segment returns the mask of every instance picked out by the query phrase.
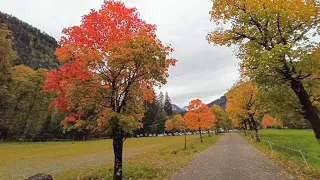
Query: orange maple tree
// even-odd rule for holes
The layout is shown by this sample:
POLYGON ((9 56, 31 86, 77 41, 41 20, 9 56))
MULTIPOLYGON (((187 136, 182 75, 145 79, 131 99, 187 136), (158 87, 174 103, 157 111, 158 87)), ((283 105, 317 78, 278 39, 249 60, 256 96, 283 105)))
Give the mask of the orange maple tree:
POLYGON ((199 130, 200 138, 201 142, 203 142, 202 137, 201 130, 205 130, 210 128, 213 126, 215 118, 215 115, 210 111, 209 107, 204 104, 201 100, 197 99, 190 101, 188 108, 188 111, 184 117, 186 126, 191 130, 199 130))
POLYGON ((171 47, 163 45, 156 35, 156 26, 149 24, 140 18, 138 13, 135 8, 128 8, 121 2, 110 0, 105 0, 100 10, 93 10, 87 15, 83 16, 81 25, 67 28, 62 31, 64 35, 62 36, 55 54, 63 64, 59 69, 48 72, 44 88, 45 91, 55 92, 57 96, 49 107, 57 107, 60 112, 66 112, 70 114, 61 123, 66 127, 79 126, 104 131, 108 131, 113 139, 114 157, 114 179, 122 179, 122 160, 123 142, 126 138, 126 135, 134 129, 141 127, 141 121, 144 112, 143 105, 144 101, 153 101, 154 94, 151 87, 160 86, 166 83, 169 67, 175 65, 176 60, 168 57, 169 53, 173 51, 171 47))
POLYGON ((266 114, 265 116, 264 114, 261 124, 266 127, 273 127, 281 125, 281 122, 277 119, 274 118, 268 114, 266 114))

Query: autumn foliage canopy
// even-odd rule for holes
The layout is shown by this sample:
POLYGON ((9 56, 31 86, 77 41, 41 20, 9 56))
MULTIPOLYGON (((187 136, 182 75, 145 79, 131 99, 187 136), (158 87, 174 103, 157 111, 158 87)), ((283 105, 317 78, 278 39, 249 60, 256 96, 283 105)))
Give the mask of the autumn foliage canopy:
POLYGON ((203 130, 211 128, 213 126, 215 119, 215 115, 210 111, 209 107, 204 104, 201 100, 197 99, 190 101, 188 108, 188 111, 184 117, 186 125, 190 130, 203 130))
POLYGON ((55 54, 63 65, 57 70, 53 70, 48 73, 44 88, 45 91, 55 92, 57 96, 51 104, 50 107, 56 107, 62 112, 69 112, 69 115, 61 122, 66 126, 82 125, 90 122, 84 122, 84 119, 91 119, 94 125, 111 127, 116 124, 125 131, 129 131, 142 126, 140 121, 143 116, 143 112, 142 102, 146 100, 151 102, 154 95, 152 89, 153 86, 160 86, 165 83, 168 76, 168 68, 175 65, 176 60, 168 57, 169 53, 173 51, 171 47, 163 45, 156 35, 156 26, 147 23, 139 18, 135 8, 128 8, 121 2, 109 0, 104 2, 100 10, 93 10, 87 15, 83 16, 81 25, 67 28, 62 31, 64 35, 62 36, 55 54))
POLYGON ((178 114, 172 117, 172 118, 167 120, 165 123, 165 130, 168 131, 177 130, 175 131, 180 131, 184 130, 184 120, 182 116, 180 115, 182 114, 178 114))
POLYGON ((217 26, 214 31, 210 32, 207 36, 207 40, 215 45, 230 46, 235 45, 237 48, 236 54, 240 60, 240 72, 242 76, 248 78, 255 83, 264 89, 277 88, 285 86, 294 94, 302 110, 301 114, 305 120, 309 123, 313 130, 316 138, 320 144, 320 118, 316 100, 318 95, 320 62, 319 59, 319 42, 313 37, 319 37, 320 33, 320 1, 316 0, 218 0, 214 0, 210 11, 211 19, 217 26))
POLYGON ((230 116, 231 119, 235 125, 238 125, 242 120, 247 119, 253 118, 253 116, 259 114, 260 109, 258 99, 258 87, 255 86, 252 82, 248 81, 238 81, 226 94, 227 102, 226 107, 226 111, 230 116))

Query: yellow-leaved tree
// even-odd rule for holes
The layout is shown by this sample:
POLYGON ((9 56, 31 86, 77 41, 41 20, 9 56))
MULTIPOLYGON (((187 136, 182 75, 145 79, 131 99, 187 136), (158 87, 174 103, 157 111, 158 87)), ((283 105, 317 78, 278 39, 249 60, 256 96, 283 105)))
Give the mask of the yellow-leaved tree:
POLYGON ((319 48, 319 43, 314 41, 311 37, 320 35, 320 1, 310 0, 214 0, 211 12, 211 20, 217 24, 217 29, 208 34, 207 40, 216 45, 238 45, 237 57, 241 60, 240 66, 242 75, 248 77, 256 83, 267 88, 271 88, 278 85, 287 85, 295 95, 302 108, 302 115, 308 122, 311 126, 320 144, 320 118, 317 107, 317 103, 313 103, 313 99, 319 99, 319 94, 317 88, 311 88, 310 84, 318 84, 312 87, 319 87, 319 71, 320 67, 319 48))
POLYGON ((172 117, 173 118, 168 119, 165 123, 165 130, 170 132, 171 131, 180 131, 184 130, 184 120, 182 116, 180 115, 182 114, 177 114, 172 117))
POLYGON ((250 81, 238 81, 226 94, 227 102, 226 107, 226 111, 235 124, 243 124, 243 125, 246 131, 248 125, 251 130, 253 130, 254 128, 256 135, 256 140, 260 142, 260 138, 257 125, 257 120, 255 117, 259 116, 261 109, 258 98, 258 88, 250 81))
POLYGON ((220 128, 222 128, 226 131, 227 131, 233 127, 233 123, 229 118, 228 113, 219 106, 220 105, 214 104, 210 109, 216 117, 216 120, 214 124, 216 131, 219 132, 220 128))

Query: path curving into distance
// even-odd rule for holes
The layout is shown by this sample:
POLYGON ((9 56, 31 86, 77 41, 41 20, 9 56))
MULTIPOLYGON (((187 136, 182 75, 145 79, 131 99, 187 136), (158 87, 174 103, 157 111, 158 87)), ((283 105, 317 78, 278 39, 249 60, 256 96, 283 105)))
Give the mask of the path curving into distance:
POLYGON ((229 133, 222 135, 218 141, 208 149, 200 154, 194 159, 174 177, 171 180, 289 180, 294 178, 283 171, 276 164, 256 150, 237 133, 229 133))

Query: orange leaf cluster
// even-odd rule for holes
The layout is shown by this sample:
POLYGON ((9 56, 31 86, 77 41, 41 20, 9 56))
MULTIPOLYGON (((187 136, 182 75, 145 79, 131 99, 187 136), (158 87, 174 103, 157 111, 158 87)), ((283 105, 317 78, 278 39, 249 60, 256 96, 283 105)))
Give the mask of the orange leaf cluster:
POLYGON ((281 125, 281 122, 278 120, 267 114, 263 117, 261 124, 266 127, 273 127, 281 125))
POLYGON ((75 123, 80 120, 81 114, 82 113, 72 113, 70 114, 66 117, 64 119, 61 123, 62 125, 66 125, 75 123))
POLYGON ((156 30, 156 26, 148 23, 141 19, 135 8, 127 8, 123 2, 111 0, 105 0, 100 10, 93 10, 87 15, 83 16, 81 25, 67 28, 62 31, 64 35, 62 36, 55 54, 63 64, 59 69, 48 72, 44 88, 45 91, 55 92, 58 95, 49 107, 56 107, 61 111, 67 111, 77 109, 77 111, 85 111, 87 104, 96 106, 96 110, 99 117, 103 113, 103 109, 108 108, 112 109, 115 113, 128 113, 132 112, 139 115, 132 115, 140 119, 142 110, 135 106, 146 100, 152 101, 154 95, 152 89, 153 86, 160 86, 165 83, 168 76, 168 71, 170 66, 175 66, 176 59, 166 57, 174 50, 169 46, 164 46, 155 34, 156 30))
POLYGON ((190 130, 199 130, 208 129, 212 127, 214 123, 215 119, 215 115, 210 111, 209 107, 204 104, 201 100, 197 99, 190 101, 188 108, 188 111, 184 117, 186 125, 190 130))

